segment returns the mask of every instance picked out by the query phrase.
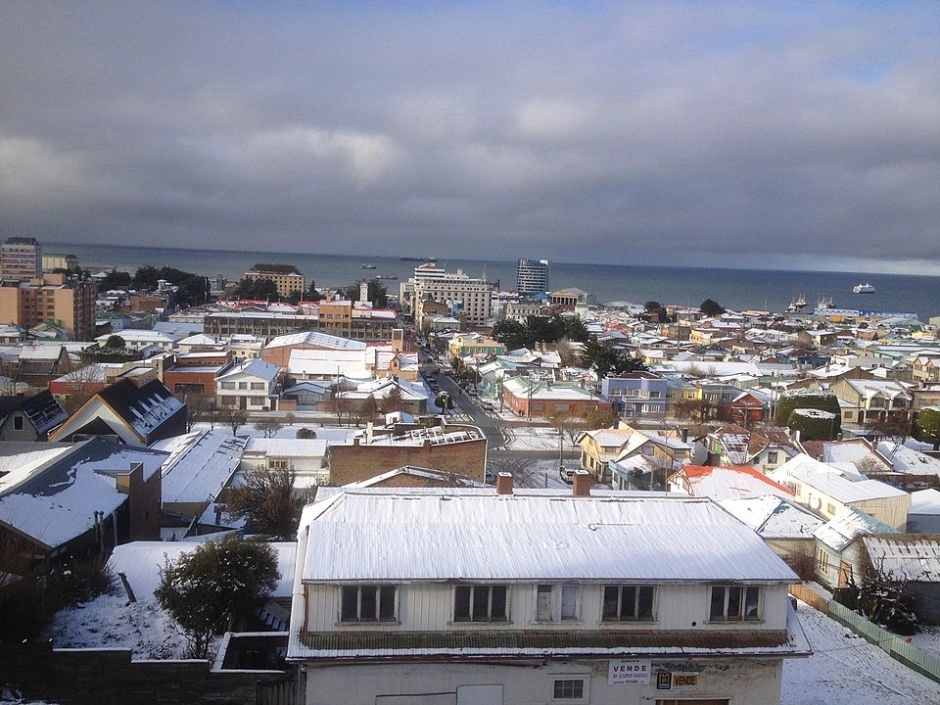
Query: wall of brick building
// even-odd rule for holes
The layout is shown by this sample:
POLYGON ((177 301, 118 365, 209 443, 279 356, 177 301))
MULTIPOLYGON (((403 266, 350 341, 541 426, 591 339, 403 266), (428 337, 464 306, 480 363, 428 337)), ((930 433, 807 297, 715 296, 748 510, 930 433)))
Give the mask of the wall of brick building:
POLYGON ((421 446, 389 445, 330 445, 330 484, 339 485, 366 480, 393 469, 409 465, 458 475, 483 483, 486 461, 486 439, 479 439, 454 443, 433 445, 428 442, 421 446))

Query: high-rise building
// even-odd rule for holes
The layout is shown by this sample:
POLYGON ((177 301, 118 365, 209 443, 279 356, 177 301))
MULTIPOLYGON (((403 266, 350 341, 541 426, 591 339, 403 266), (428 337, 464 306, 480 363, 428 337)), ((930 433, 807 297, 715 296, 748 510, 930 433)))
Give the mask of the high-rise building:
POLYGON ((49 274, 41 278, 34 278, 28 282, 14 283, 6 282, 0 288, 0 320, 18 325, 28 329, 45 322, 55 322, 61 325, 73 340, 90 342, 94 337, 96 288, 93 282, 67 279, 64 274, 49 274))
POLYGON ((0 247, 0 274, 5 281, 22 281, 32 279, 42 275, 42 254, 40 245, 35 238, 27 237, 9 237, 0 247))
POLYGON ((548 290, 549 270, 549 261, 545 259, 537 260, 522 258, 517 261, 517 278, 516 291, 521 296, 531 296, 544 293, 548 290))

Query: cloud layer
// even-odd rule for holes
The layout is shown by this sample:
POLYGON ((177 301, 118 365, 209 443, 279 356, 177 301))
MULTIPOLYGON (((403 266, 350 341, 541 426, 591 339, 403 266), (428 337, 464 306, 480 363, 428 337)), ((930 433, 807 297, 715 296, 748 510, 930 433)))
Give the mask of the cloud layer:
POLYGON ((1 3, 0 17, 0 235, 31 235, 48 240, 234 249, 385 254, 430 252, 452 257, 530 256, 572 261, 805 267, 852 257, 882 269, 940 272, 940 6, 933 2, 900 4, 698 3, 367 4, 219 3, 1 3))

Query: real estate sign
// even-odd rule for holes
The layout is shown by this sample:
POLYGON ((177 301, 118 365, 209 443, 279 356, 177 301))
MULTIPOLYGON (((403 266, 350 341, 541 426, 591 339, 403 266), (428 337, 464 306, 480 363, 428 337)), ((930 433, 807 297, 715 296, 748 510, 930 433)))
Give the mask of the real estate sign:
POLYGON ((636 659, 638 660, 609 660, 608 685, 627 684, 649 684, 651 676, 651 660, 636 659))

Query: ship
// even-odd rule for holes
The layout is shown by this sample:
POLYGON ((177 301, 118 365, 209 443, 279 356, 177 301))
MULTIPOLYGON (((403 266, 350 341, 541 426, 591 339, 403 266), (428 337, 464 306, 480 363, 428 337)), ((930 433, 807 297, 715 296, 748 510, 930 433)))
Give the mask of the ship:
POLYGON ((408 262, 416 262, 433 263, 437 261, 437 257, 401 257, 399 261, 408 262))
POLYGON ((375 277, 375 279, 380 280, 398 280, 399 277, 395 275, 384 275, 380 274, 375 277))
POLYGON ((854 286, 852 290, 854 294, 874 294, 876 291, 875 287, 869 283, 863 284, 858 284, 854 286))
POLYGON ((803 293, 801 293, 797 298, 792 300, 787 307, 787 312, 794 313, 802 310, 807 306, 807 302, 803 293))
POLYGON ((376 265, 374 264, 368 263, 365 263, 361 264, 361 269, 368 270, 376 269, 376 265))

